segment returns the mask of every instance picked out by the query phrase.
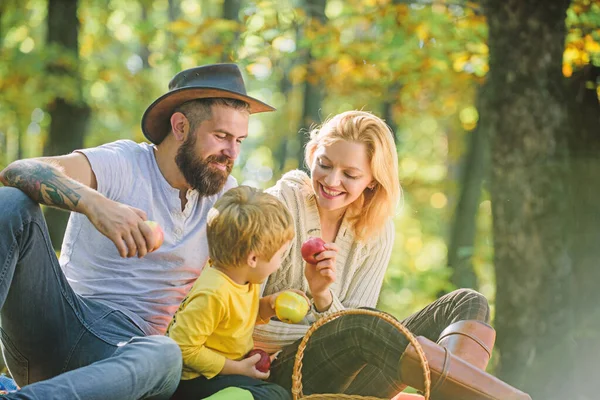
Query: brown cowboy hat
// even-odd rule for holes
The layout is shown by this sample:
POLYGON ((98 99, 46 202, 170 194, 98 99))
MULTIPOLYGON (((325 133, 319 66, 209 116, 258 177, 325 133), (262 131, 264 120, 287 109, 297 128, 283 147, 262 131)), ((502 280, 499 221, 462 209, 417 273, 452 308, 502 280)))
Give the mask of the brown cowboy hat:
POLYGON ((157 99, 146 109, 141 122, 143 134, 153 143, 159 144, 171 130, 170 119, 175 109, 179 106, 188 101, 205 98, 228 98, 242 100, 248 104, 250 113, 273 111, 276 109, 247 95, 243 79, 237 64, 226 64, 215 64, 197 67, 182 71, 175 75, 169 84, 169 91, 157 99))

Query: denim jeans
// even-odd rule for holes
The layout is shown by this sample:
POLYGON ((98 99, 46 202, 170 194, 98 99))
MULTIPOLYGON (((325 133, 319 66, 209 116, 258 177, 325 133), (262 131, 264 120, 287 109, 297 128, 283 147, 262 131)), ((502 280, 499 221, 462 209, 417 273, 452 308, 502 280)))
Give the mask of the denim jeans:
POLYGON ((146 336, 127 316, 106 304, 81 297, 72 290, 62 271, 50 242, 46 224, 40 206, 18 189, 0 186, 0 333, 5 360, 12 376, 22 389, 18 392, 0 397, 10 399, 79 399, 83 400, 102 399, 168 399, 177 388, 181 371, 181 353, 176 343, 165 336, 146 336))

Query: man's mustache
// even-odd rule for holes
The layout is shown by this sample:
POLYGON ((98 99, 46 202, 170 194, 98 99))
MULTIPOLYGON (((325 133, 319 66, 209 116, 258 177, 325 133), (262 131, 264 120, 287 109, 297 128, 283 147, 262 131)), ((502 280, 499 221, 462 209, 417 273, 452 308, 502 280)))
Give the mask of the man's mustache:
POLYGON ((234 163, 233 159, 230 158, 225 155, 215 156, 217 155, 211 155, 206 158, 206 162, 207 164, 213 162, 219 163, 225 165, 228 172, 231 172, 234 163))

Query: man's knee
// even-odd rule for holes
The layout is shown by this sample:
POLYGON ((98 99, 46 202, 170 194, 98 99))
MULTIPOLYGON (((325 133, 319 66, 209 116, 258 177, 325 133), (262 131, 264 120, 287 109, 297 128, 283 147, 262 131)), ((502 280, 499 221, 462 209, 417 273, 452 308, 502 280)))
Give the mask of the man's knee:
POLYGON ((2 212, 0 212, 0 225, 5 232, 15 221, 23 222, 28 219, 42 218, 41 208, 38 203, 35 202, 27 196, 24 192, 19 189, 11 187, 0 187, 0 204, 2 204, 2 212))
POLYGON ((165 336, 153 335, 155 336, 139 337, 133 338, 129 344, 138 345, 137 362, 142 362, 145 366, 142 379, 148 379, 151 383, 152 390, 145 398, 156 400, 168 399, 175 392, 180 380, 182 368, 182 359, 181 352, 178 345, 171 339, 165 336))
POLYGON ((181 350, 175 341, 170 338, 165 336, 156 335, 154 336, 149 336, 144 338, 149 344, 150 351, 151 351, 153 360, 158 363, 159 366, 169 372, 173 371, 179 374, 182 368, 182 361, 181 350))

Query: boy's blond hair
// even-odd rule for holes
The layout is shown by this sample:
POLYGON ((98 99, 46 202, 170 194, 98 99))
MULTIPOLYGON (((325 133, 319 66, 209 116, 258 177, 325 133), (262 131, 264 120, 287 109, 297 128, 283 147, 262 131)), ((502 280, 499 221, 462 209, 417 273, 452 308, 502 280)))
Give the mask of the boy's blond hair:
POLYGON ((210 258, 213 264, 223 267, 238 267, 246 264, 248 255, 253 252, 263 259, 270 260, 283 245, 294 237, 294 225, 292 217, 285 205, 274 196, 252 187, 246 186, 240 186, 228 190, 215 204, 208 214, 207 231, 210 258))
POLYGON ((394 215, 401 196, 401 189, 399 181, 397 152, 392 133, 388 125, 378 117, 368 112, 354 110, 339 114, 325 121, 320 128, 314 129, 311 133, 311 138, 305 149, 305 161, 308 167, 312 167, 315 157, 315 153, 319 146, 328 146, 340 140, 356 143, 363 143, 367 149, 367 154, 375 183, 374 189, 366 189, 361 196, 350 205, 348 209, 355 236, 359 240, 369 239, 383 227, 386 220, 394 215))

